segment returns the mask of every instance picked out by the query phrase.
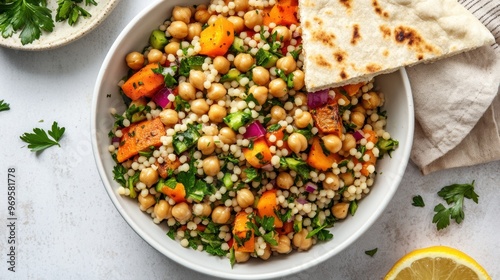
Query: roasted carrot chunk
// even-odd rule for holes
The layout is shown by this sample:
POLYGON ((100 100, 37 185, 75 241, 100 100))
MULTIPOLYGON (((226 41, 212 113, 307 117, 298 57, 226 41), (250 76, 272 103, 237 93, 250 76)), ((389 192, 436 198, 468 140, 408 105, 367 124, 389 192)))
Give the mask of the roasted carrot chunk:
POLYGON ((200 43, 201 49, 199 53, 205 55, 212 57, 223 55, 228 51, 234 40, 234 26, 230 21, 223 17, 219 17, 213 24, 209 26, 201 32, 200 37, 200 43))
POLYGON ((122 162, 133 156, 137 155, 141 151, 153 146, 158 147, 163 143, 159 140, 162 136, 167 135, 163 124, 159 118, 155 118, 153 119, 135 123, 126 128, 122 129, 123 136, 120 141, 120 145, 117 152, 117 158, 118 162, 122 162))
POLYGON ((185 201, 186 193, 185 186, 181 183, 176 183, 175 188, 171 188, 168 186, 164 185, 161 190, 161 192, 171 198, 177 203, 183 202, 185 201))
POLYGON ((273 21, 276 25, 285 25, 298 24, 297 14, 298 12, 298 0, 280 0, 277 4, 273 6, 269 12, 264 11, 263 24, 267 26, 273 21))
POLYGON ((355 165, 361 162, 362 166, 360 173, 365 176, 368 176, 373 172, 369 170, 371 165, 375 166, 377 159, 374 155, 372 151, 373 150, 368 150, 364 153, 363 158, 363 159, 359 159, 355 157, 352 159, 355 165), (364 159, 366 155, 368 155, 368 160, 364 160, 364 159))
POLYGON ((253 230, 247 227, 247 222, 250 221, 248 213, 242 211, 237 213, 235 218, 233 230, 233 236, 237 236, 238 239, 244 241, 243 244, 238 245, 238 241, 233 243, 235 250, 241 252, 247 252, 252 253, 255 249, 255 238, 253 230))
POLYGON ((359 90, 359 89, 366 83, 362 82, 357 84, 352 84, 343 86, 343 88, 349 96, 352 96, 356 94, 359 90))
POLYGON ((265 139, 261 137, 254 141, 251 148, 243 148, 243 153, 247 162, 251 165, 256 168, 260 168, 269 163, 271 159, 272 155, 268 145, 265 139))
POLYGON ((343 128, 342 121, 339 112, 338 105, 336 100, 332 100, 327 103, 321 107, 319 107, 311 111, 314 121, 315 125, 321 133, 326 134, 334 134, 341 137, 343 128))
POLYGON ((288 146, 288 145, 287 141, 283 141, 284 138, 286 127, 281 126, 279 129, 271 131, 267 130, 265 137, 266 141, 269 146, 275 146, 279 149, 287 149, 290 154, 291 150, 288 146), (281 140, 283 143, 281 147, 277 147, 277 142, 281 140), (271 141, 271 140, 271 139, 275 141, 271 141))
POLYGON ((274 224, 275 228, 279 228, 283 227, 283 221, 281 221, 279 217, 276 215, 275 210, 279 210, 279 206, 277 204, 276 197, 277 199, 276 190, 274 189, 266 191, 261 195, 261 196, 257 203, 257 212, 258 216, 262 218, 266 216, 270 217, 274 217, 274 224))
POLYGON ((169 170, 173 171, 177 169, 181 164, 179 159, 177 158, 174 162, 167 158, 169 157, 166 158, 163 159, 165 160, 161 163, 157 162, 156 163, 158 167, 157 171, 160 176, 160 177, 164 178, 164 179, 168 177, 169 170))
POLYGON ((121 87, 125 95, 132 99, 132 100, 136 100, 142 97, 151 97, 160 89, 164 86, 164 79, 163 75, 159 74, 153 72, 153 69, 159 68, 157 63, 152 63, 145 66, 137 72, 130 77, 121 87))
POLYGON ((326 154, 321 145, 321 141, 319 137, 314 137, 308 156, 306 163, 311 166, 319 170, 325 171, 332 167, 332 163, 339 162, 343 159, 337 154, 335 153, 326 154))

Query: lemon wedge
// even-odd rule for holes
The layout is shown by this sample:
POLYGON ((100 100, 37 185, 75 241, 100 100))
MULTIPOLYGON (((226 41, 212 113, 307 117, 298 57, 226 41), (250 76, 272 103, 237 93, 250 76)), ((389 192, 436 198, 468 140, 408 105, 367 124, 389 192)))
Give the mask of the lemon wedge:
POLYGON ((461 280, 491 280, 491 278, 485 270, 474 259, 462 252, 453 248, 442 246, 431 247, 415 250, 402 257, 391 269, 385 277, 384 280, 405 280, 409 279, 418 280, 434 280, 432 279, 461 280))

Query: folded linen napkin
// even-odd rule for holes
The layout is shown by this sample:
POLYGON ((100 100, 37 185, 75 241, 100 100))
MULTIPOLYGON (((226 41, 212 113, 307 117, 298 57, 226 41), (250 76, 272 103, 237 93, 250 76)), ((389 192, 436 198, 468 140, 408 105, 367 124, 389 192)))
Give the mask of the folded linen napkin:
POLYGON ((407 69, 413 93, 416 119, 415 133, 411 157, 412 161, 420 168, 423 174, 449 168, 474 165, 500 159, 500 95, 499 91, 500 81, 500 7, 498 0, 459 0, 458 2, 468 9, 487 27, 494 36, 496 41, 493 45, 484 47, 429 64, 420 64, 407 69))

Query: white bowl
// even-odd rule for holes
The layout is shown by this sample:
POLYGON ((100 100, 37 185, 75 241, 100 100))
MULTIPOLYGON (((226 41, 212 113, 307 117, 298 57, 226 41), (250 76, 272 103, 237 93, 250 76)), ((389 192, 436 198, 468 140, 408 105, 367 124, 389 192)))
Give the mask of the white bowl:
POLYGON ((194 1, 172 0, 170 1, 157 1, 137 15, 121 33, 109 51, 100 70, 94 91, 91 121, 92 144, 96 163, 105 188, 114 204, 125 220, 146 242, 171 259, 183 265, 199 272, 223 278, 252 279, 260 279, 280 277, 307 269, 334 256, 351 244, 367 230, 378 218, 384 210, 396 191, 405 171, 409 158, 413 138, 414 122, 413 104, 410 86, 405 70, 401 69, 394 73, 376 77, 376 84, 386 96, 385 108, 388 116, 388 124, 386 130, 401 143, 390 159, 388 155, 378 163, 376 181, 369 195, 359 202, 359 207, 355 215, 335 225, 331 230, 334 236, 332 240, 314 246, 307 252, 294 252, 286 256, 274 257, 267 261, 253 261, 231 267, 228 259, 215 257, 206 253, 184 248, 177 242, 166 236, 167 226, 154 224, 150 216, 142 212, 134 200, 118 195, 116 191, 119 186, 113 179, 113 169, 114 163, 108 151, 109 140, 108 133, 114 121, 109 112, 110 107, 125 109, 121 98, 118 93, 117 83, 128 71, 123 59, 128 52, 142 49, 146 45, 150 32, 162 23, 175 5, 184 5, 206 3, 207 1, 194 1))
MULTIPOLYGON (((83 37, 89 33, 102 23, 118 4, 119 0, 99 0, 101 1, 96 1, 99 5, 81 6, 93 16, 86 18, 81 17, 75 25, 71 26, 66 21, 60 22, 54 22, 54 29, 50 33, 43 31, 39 39, 29 44, 23 45, 19 37, 20 31, 14 33, 11 37, 7 38, 0 37, 0 46, 15 49, 30 51, 39 51, 53 49, 66 45, 83 37)), ((57 0, 47 1, 47 6, 52 12, 52 17, 54 20, 57 7, 57 0)))

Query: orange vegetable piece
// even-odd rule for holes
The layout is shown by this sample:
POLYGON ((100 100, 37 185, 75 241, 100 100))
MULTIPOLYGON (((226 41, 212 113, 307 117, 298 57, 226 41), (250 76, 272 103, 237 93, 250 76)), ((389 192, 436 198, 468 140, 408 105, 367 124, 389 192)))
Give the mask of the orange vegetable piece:
POLYGON ((166 134, 165 127, 159 118, 155 118, 153 119, 131 124, 129 127, 122 129, 123 136, 120 141, 120 145, 117 152, 117 159, 120 163, 137 154, 141 151, 150 147, 153 146, 157 147, 162 145, 160 138, 166 134))
POLYGON ((177 169, 181 164, 180 160, 178 158, 174 161, 171 161, 167 156, 162 163, 159 163, 157 160, 156 164, 158 167, 157 171, 160 176, 160 177, 164 178, 164 179, 168 177, 168 171, 171 170, 173 171, 177 169))
MULTIPOLYGON (((341 137, 343 129, 342 120, 339 111, 337 101, 334 99, 322 106, 310 111, 311 114, 314 120, 315 125, 322 134, 334 134, 341 137)), ((340 95, 343 96, 342 94, 336 94, 336 96, 340 95)))
POLYGON ((228 50, 232 44, 234 40, 234 25, 230 21, 223 17, 219 17, 213 24, 209 26, 201 32, 199 41, 200 43, 201 49, 199 53, 207 56, 214 57, 225 54, 228 50))
POLYGON ((282 228, 277 228, 276 230, 279 235, 286 235, 291 232, 293 231, 293 222, 284 222, 282 228))
POLYGON ((364 136, 367 140, 367 142, 373 142, 371 143, 376 144, 378 141, 378 137, 375 131, 368 129, 362 129, 364 136))
POLYGON ((243 246, 239 246, 237 242, 233 242, 234 250, 241 252, 247 252, 252 253, 255 249, 255 238, 253 230, 248 228, 246 223, 250 221, 249 214, 243 211, 237 213, 235 218, 233 230, 233 236, 237 236, 242 240, 246 238, 248 232, 251 232, 249 239, 244 242, 243 246))
POLYGON ((266 216, 270 217, 274 217, 274 224, 275 228, 279 228, 283 227, 283 221, 281 221, 279 217, 276 215, 275 210, 278 210, 279 208, 276 201, 277 197, 275 188, 271 190, 268 190, 263 193, 257 203, 257 212, 258 216, 262 218, 266 216))
POLYGON ((298 0, 280 0, 277 4, 273 6, 269 12, 264 11, 263 24, 267 26, 273 21, 276 25, 286 25, 288 26, 292 24, 298 24, 299 22, 297 18, 298 8, 298 0))
POLYGON ((364 155, 369 155, 369 159, 366 161, 361 161, 357 158, 355 157, 352 158, 354 164, 357 165, 360 161, 362 165, 362 169, 360 171, 361 174, 365 176, 369 176, 370 175, 370 171, 368 169, 369 166, 371 165, 375 166, 377 159, 374 155, 372 151, 373 150, 369 150, 365 151, 364 155))
POLYGON ((125 95, 131 99, 136 100, 142 97, 147 97, 151 98, 156 92, 164 86, 164 79, 163 75, 154 73, 153 69, 159 68, 157 63, 150 63, 142 68, 137 72, 132 75, 121 87, 125 95))
POLYGON ((328 155, 325 154, 321 145, 321 141, 319 137, 315 136, 313 139, 307 160, 306 159, 307 164, 319 170, 325 171, 330 168, 331 168, 333 163, 337 162, 338 163, 343 159, 339 155, 335 153, 331 153, 328 155))
POLYGON ((352 96, 356 94, 359 90, 359 89, 366 83, 362 82, 357 84, 352 84, 343 86, 343 88, 347 93, 350 96, 352 96))
POLYGON ((265 138, 268 145, 269 146, 275 146, 279 149, 287 149, 290 155, 291 150, 288 146, 288 142, 282 140, 284 139, 284 132, 286 128, 282 126, 282 127, 277 130, 270 132, 266 132, 265 138), (283 141, 283 144, 281 147, 278 147, 276 142, 280 140, 283 141), (274 142, 270 141, 270 137, 273 135, 274 135, 276 140, 274 142))
POLYGON ((161 192, 171 198, 177 203, 184 202, 185 200, 186 193, 185 186, 181 183, 177 183, 174 189, 171 188, 167 186, 163 186, 161 190, 161 192))
POLYGON ((249 164, 256 168, 260 168, 269 163, 271 159, 272 155, 268 145, 265 139, 261 137, 257 139, 253 142, 253 148, 243 148, 243 153, 246 159, 249 164))

